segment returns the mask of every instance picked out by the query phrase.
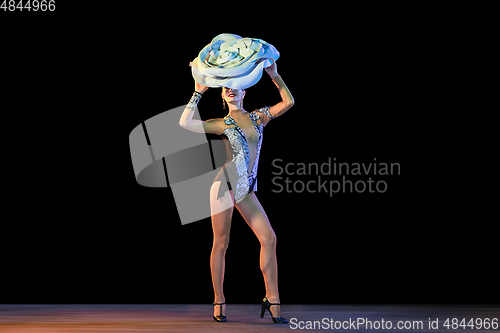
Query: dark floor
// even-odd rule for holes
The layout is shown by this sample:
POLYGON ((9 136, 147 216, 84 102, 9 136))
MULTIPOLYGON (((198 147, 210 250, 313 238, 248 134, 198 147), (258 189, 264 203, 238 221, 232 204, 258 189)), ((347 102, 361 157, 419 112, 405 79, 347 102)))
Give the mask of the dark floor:
POLYGON ((226 312, 228 319, 227 323, 217 323, 212 318, 212 304, 193 304, 135 305, 136 304, 86 305, 73 304, 69 305, 12 305, 2 304, 0 308, 0 333, 13 332, 134 332, 264 332, 291 331, 303 329, 307 331, 331 331, 335 330, 348 331, 418 331, 423 332, 434 331, 443 331, 476 332, 480 330, 478 324, 487 322, 490 328, 486 330, 483 325, 482 331, 500 332, 500 328, 493 329, 500 318, 500 307, 487 306, 391 305, 283 305, 282 316, 290 320, 289 324, 273 324, 268 312, 261 320, 259 304, 228 304, 226 312), (458 319, 456 329, 443 327, 448 317, 452 323, 453 317, 458 319), (438 319, 438 329, 429 329, 429 323, 438 319), (406 328, 397 329, 398 321, 406 322, 406 328), (474 328, 466 325, 465 329, 458 324, 465 318, 464 324, 474 324, 474 328), (372 328, 366 326, 366 321, 371 321, 372 328), (390 320, 393 328, 387 328, 390 320))

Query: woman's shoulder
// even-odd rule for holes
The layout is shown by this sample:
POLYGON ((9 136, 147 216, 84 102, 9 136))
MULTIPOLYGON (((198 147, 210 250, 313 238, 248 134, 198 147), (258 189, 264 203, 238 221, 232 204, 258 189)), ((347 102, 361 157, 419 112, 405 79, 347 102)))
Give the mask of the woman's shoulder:
POLYGON ((259 109, 257 109, 253 112, 256 114, 257 114, 259 113, 264 114, 269 117, 272 118, 272 117, 269 111, 270 107, 268 106, 266 106, 259 109))
POLYGON ((255 112, 262 113, 266 111, 264 110, 269 110, 270 107, 268 106, 264 106, 266 107, 259 108, 254 110, 253 112, 255 112))
POLYGON ((262 113, 265 114, 269 111, 270 107, 268 106, 266 106, 261 108, 255 109, 256 110, 250 112, 250 113, 258 115, 259 113, 262 114, 262 113))

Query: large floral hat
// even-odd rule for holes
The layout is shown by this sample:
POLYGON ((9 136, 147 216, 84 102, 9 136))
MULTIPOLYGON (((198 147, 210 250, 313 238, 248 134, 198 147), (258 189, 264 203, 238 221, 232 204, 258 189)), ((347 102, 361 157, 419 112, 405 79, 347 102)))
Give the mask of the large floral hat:
POLYGON ((207 45, 203 48, 191 64, 192 74, 196 82, 207 87, 227 87, 237 89, 244 89, 252 86, 258 82, 262 76, 263 68, 269 67, 272 63, 269 59, 277 60, 280 55, 274 46, 260 39, 250 38, 243 38, 237 35, 225 33, 217 36, 207 45))

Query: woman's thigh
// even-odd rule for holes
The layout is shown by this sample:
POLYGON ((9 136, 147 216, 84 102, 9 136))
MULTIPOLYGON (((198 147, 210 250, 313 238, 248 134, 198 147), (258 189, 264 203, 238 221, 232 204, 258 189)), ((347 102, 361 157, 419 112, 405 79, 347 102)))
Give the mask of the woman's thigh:
POLYGON ((229 240, 229 236, 231 223, 231 219, 233 211, 234 203, 233 194, 230 190, 225 192, 224 196, 218 198, 219 188, 221 183, 222 182, 218 181, 213 183, 210 193, 210 200, 212 219, 212 226, 214 234, 214 239, 223 238, 227 238, 226 242, 229 240))
POLYGON ((268 241, 275 241, 276 237, 274 231, 271 226, 268 218, 262 206, 259 201, 254 192, 248 195, 242 200, 236 204, 236 207, 243 217, 247 223, 261 242, 268 241))

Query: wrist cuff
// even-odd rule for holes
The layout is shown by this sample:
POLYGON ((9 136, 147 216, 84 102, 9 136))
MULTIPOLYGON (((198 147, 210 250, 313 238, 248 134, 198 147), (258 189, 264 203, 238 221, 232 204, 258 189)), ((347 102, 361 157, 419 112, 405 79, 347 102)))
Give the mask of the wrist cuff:
POLYGON ((198 103, 202 96, 202 93, 195 91, 192 96, 188 104, 187 103, 187 108, 189 108, 194 109, 198 103))

